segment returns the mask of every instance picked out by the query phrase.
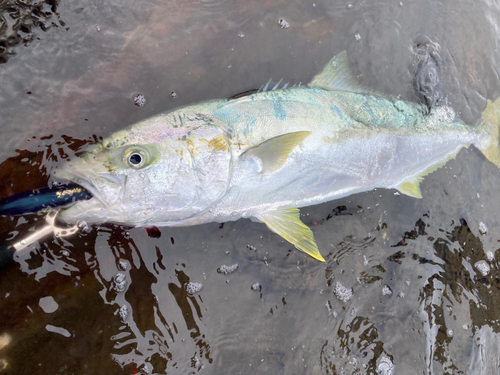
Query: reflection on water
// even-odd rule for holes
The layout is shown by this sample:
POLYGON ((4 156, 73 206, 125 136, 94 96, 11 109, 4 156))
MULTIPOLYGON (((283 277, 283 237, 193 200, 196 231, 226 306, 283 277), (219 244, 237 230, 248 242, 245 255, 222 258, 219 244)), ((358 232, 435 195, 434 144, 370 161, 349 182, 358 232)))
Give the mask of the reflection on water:
MULTIPOLYGON (((257 373, 297 373, 286 368, 303 369, 302 373, 349 374, 427 373, 492 373, 498 364, 495 356, 487 355, 499 346, 497 307, 499 278, 495 236, 490 234, 492 225, 478 224, 472 229, 463 217, 443 224, 439 212, 447 205, 439 205, 420 216, 411 224, 408 218, 398 225, 389 222, 411 198, 395 196, 391 190, 360 195, 343 201, 343 206, 323 205, 308 209, 304 220, 317 221, 316 232, 319 238, 329 238, 320 233, 334 231, 326 266, 305 257, 271 234, 263 237, 259 224, 240 222, 200 227, 221 239, 203 240, 184 228, 163 229, 161 238, 151 239, 144 230, 104 226, 72 240, 50 239, 40 244, 28 256, 17 260, 21 268, 11 267, 2 271, 0 288, 7 307, 2 310, 2 332, 12 339, 0 352, 4 361, 18 374, 40 365, 44 374, 55 369, 65 373, 115 372, 113 362, 128 373, 195 373, 199 371, 257 373), (240 264, 231 275, 218 272, 222 264, 240 264), (356 201, 387 203, 370 208, 357 205, 356 201), (52 309, 43 306, 48 295, 53 299, 52 309), (338 291, 339 285, 351 292, 347 297, 338 291), (189 287, 190 283, 202 284, 202 289, 189 287), (55 350, 64 351, 64 356, 50 354, 55 350), (259 294, 251 289, 255 283, 259 284, 259 294)), ((442 175, 432 176, 431 184, 448 175, 443 171, 442 175)), ((474 205, 480 206, 481 200, 477 197, 474 205)))
MULTIPOLYGON (((422 201, 387 190, 378 190, 301 210, 303 221, 312 228, 326 265, 309 258, 260 224, 246 220, 187 228, 162 228, 160 232, 104 225, 73 237, 43 239, 11 264, 0 264, 0 373, 17 374, 163 374, 207 373, 212 374, 493 374, 499 366, 499 323, 498 225, 500 172, 472 147, 422 182, 422 201)), ((18 44, 0 73, 0 112, 3 143, 0 167, 0 198, 49 184, 52 173, 88 145, 118 129, 156 113, 196 101, 230 96, 255 88, 271 79, 307 83, 337 51, 347 50, 350 62, 363 84, 385 93, 413 101, 414 41, 427 40, 437 44, 441 58, 439 62, 446 99, 466 123, 475 124, 488 99, 498 98, 498 6, 485 2, 446 1, 298 2, 207 1, 133 2, 122 0, 111 3, 86 1, 53 3, 40 17, 51 23, 64 19, 65 25, 46 33, 35 32, 27 49, 18 44), (133 101, 143 94, 143 107, 133 101), (290 27, 281 29, 279 21, 284 19, 290 27)), ((44 220, 40 214, 0 218, 0 235, 3 245, 17 241, 44 220)), ((12 21, 13 12, 3 9, 8 28, 0 30, 1 39, 22 28, 24 16, 12 21)), ((39 8, 16 3, 21 16, 39 8)))
POLYGON ((26 47, 39 35, 41 30, 45 32, 52 28, 64 28, 65 24, 57 11, 58 5, 58 0, 26 1, 27 2, 18 1, 11 1, 7 0, 0 3, 0 64, 7 62, 9 58, 15 56, 22 46, 26 47))
POLYGON ((99 265, 108 263, 110 257, 114 259, 115 266, 110 269, 106 266, 106 272, 99 272, 99 281, 103 286, 102 292, 107 303, 114 305, 116 309, 115 318, 120 318, 122 323, 110 339, 114 342, 113 359, 122 365, 131 369, 141 369, 147 373, 153 368, 155 372, 163 373, 168 368, 179 368, 179 359, 173 355, 178 353, 173 346, 179 338, 179 334, 188 336, 193 343, 187 344, 195 348, 192 360, 193 367, 199 366, 201 359, 212 362, 209 346, 206 342, 196 322, 203 318, 201 310, 202 301, 201 296, 192 296, 188 291, 189 277, 180 269, 175 269, 175 280, 161 285, 161 291, 155 292, 159 288, 158 283, 166 269, 160 249, 156 246, 155 253, 159 258, 147 266, 134 241, 126 234, 114 228, 104 232, 99 237, 96 245, 106 241, 106 251, 97 253, 94 260, 98 269, 102 269, 99 265), (170 322, 173 306, 180 308, 183 321, 170 322), (165 307, 165 292, 172 306, 165 307), (112 253, 108 253, 108 245, 112 253))

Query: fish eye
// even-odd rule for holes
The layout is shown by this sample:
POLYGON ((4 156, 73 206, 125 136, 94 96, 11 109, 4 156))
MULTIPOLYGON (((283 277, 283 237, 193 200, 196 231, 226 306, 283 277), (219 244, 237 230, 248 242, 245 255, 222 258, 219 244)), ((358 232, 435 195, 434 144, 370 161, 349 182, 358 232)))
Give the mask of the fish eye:
POLYGON ((133 153, 129 155, 128 160, 129 164, 130 164, 136 167, 140 166, 143 162, 143 160, 142 156, 138 153, 133 153))
POLYGON ((138 147, 136 146, 126 151, 124 156, 124 160, 129 167, 136 169, 142 168, 148 165, 150 160, 148 151, 146 149, 142 149, 142 147, 138 147))

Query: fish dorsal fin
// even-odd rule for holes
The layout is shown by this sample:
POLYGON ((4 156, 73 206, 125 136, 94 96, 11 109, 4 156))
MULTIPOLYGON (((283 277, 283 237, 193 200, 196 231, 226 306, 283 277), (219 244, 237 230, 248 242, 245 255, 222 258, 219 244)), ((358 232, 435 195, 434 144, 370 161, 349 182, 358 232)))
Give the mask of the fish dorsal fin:
POLYGON ((416 198, 420 199, 423 197, 422 196, 419 184, 423 179, 421 176, 417 177, 412 180, 404 182, 397 187, 398 190, 403 194, 416 198))
MULTIPOLYGON (((285 83, 284 84, 282 79, 277 83, 270 80, 264 85, 263 85, 258 89, 254 89, 248 90, 244 92, 239 93, 228 98, 228 100, 232 100, 241 98, 247 96, 260 93, 262 92, 266 92, 288 88, 289 84, 289 82, 285 83)), ((292 88, 293 87, 298 86, 293 84, 292 88)), ((298 85, 299 86, 300 86, 300 82, 298 85)))
POLYGON ((248 150, 240 157, 245 158, 258 158, 259 172, 265 174, 274 172, 282 168, 291 152, 304 140, 312 133, 309 131, 300 131, 298 132, 290 133, 277 136, 265 141, 259 145, 248 150))
POLYGON ((373 94, 375 91, 365 87, 360 84, 352 73, 348 64, 346 51, 342 51, 331 59, 325 67, 322 72, 316 75, 309 84, 309 86, 322 88, 327 90, 340 91, 346 91, 363 94, 373 94))
POLYGON ((229 100, 233 100, 238 99, 243 97, 252 95, 258 93, 260 89, 253 89, 243 92, 239 93, 234 95, 227 99, 229 100))
POLYGON ((324 262, 326 262, 319 251, 314 239, 313 233, 300 219, 298 209, 294 208, 295 209, 289 209, 267 212, 262 214, 257 217, 258 220, 266 224, 269 229, 283 238, 295 246, 299 250, 304 252, 314 258, 324 262))
MULTIPOLYGON (((285 83, 282 83, 284 79, 282 79, 277 83, 271 80, 270 80, 266 83, 266 84, 261 86, 258 90, 257 93, 272 91, 281 89, 285 89, 289 86, 289 82, 285 83)), ((297 85, 292 85, 295 86, 297 85)))

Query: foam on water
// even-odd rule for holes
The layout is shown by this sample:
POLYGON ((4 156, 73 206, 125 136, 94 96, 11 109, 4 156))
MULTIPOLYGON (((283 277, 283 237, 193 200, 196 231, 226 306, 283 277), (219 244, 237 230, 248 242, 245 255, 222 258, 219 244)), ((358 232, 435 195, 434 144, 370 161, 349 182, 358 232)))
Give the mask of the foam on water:
POLYGON ((392 291, 390 287, 388 285, 384 285, 382 289, 382 295, 386 296, 391 295, 392 295, 392 291))
POLYGON ((126 260, 120 259, 117 266, 120 271, 126 271, 128 268, 128 262, 126 260))
POLYGON ((488 229, 485 223, 481 221, 479 224, 479 232, 483 235, 487 233, 488 231, 488 229))
POLYGON ((279 26, 283 29, 286 29, 290 27, 290 25, 286 20, 282 19, 281 18, 278 22, 279 26))
POLYGON ((439 127, 441 123, 451 123, 455 120, 456 114, 453 108, 449 106, 441 106, 433 109, 428 119, 427 126, 432 129, 439 127))
POLYGON ((119 310, 118 312, 120 317, 121 317, 122 321, 125 321, 129 313, 128 309, 126 305, 123 305, 119 310))
POLYGON ((488 263, 484 260, 479 260, 481 261, 476 262, 474 266, 484 277, 488 276, 490 272, 490 267, 488 263))
POLYGON ((202 289, 203 285, 200 283, 193 282, 189 282, 186 286, 186 290, 189 294, 193 294, 197 293, 202 289))
POLYGON ((122 273, 120 272, 116 274, 114 278, 114 288, 116 292, 121 292, 125 291, 127 285, 126 276, 122 273))
POLYGON ((337 281, 333 292, 338 299, 343 302, 346 302, 350 300, 353 294, 352 289, 344 287, 341 283, 337 281))
POLYGON ((232 273, 238 269, 238 264, 234 264, 229 266, 225 265, 221 265, 218 269, 217 271, 218 273, 227 275, 231 273, 232 273))
POLYGON ((146 103, 146 99, 144 95, 140 94, 138 94, 138 95, 134 97, 134 102, 136 106, 140 107, 144 107, 144 106, 146 103))

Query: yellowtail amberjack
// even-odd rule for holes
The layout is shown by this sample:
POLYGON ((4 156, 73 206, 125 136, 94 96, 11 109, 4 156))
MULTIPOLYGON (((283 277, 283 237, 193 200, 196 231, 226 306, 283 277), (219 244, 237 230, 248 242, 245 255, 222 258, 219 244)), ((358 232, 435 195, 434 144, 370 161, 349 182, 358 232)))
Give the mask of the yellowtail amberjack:
POLYGON ((57 172, 59 176, 73 181, 88 189, 94 195, 91 200, 78 202, 60 214, 63 219, 71 223, 82 220, 90 224, 109 222, 133 226, 187 226, 210 222, 224 222, 246 218, 265 223, 268 228, 314 258, 324 261, 315 243, 311 230, 301 222, 298 208, 324 202, 377 188, 394 188, 415 198, 421 198, 419 184, 423 177, 441 167, 460 150, 473 144, 480 149, 488 160, 500 167, 498 142, 500 100, 488 103, 481 120, 474 128, 455 121, 443 107, 429 112, 425 106, 386 98, 360 85, 349 71, 346 54, 342 52, 331 60, 324 69, 306 86, 265 88, 237 99, 213 100, 184 107, 149 118, 106 138, 77 161, 73 161, 57 172))

